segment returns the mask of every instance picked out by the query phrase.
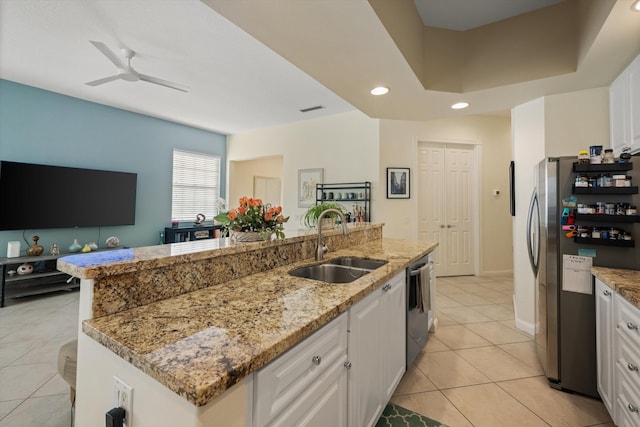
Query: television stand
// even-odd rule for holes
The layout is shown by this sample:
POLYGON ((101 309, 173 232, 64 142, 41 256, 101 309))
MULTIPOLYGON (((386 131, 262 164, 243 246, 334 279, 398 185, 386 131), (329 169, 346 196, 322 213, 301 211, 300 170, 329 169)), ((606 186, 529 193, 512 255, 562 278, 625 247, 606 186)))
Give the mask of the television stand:
POLYGON ((1 273, 0 307, 4 307, 6 298, 17 298, 63 290, 71 290, 79 287, 79 280, 63 272, 57 270, 56 265, 57 259, 68 254, 54 255, 43 255, 37 256, 26 256, 14 258, 0 258, 1 273), (33 273, 25 275, 17 275, 18 266, 27 263, 33 266, 33 273), (8 273, 13 270, 17 273, 11 275, 8 273))

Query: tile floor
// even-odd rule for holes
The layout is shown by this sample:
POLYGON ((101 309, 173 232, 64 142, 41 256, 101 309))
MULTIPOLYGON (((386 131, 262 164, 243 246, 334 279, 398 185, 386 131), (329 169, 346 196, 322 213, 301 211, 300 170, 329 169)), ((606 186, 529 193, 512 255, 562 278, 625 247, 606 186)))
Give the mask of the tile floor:
MULTIPOLYGON (((512 426, 614 427, 601 401, 557 391, 549 387, 544 378, 530 337, 515 328, 512 303, 513 281, 509 276, 438 278, 436 304, 439 327, 400 384, 391 401, 453 427, 512 426)), ((0 309, 0 427, 66 427, 70 425, 70 408, 68 387, 57 374, 56 365, 58 347, 73 338, 77 332, 78 292, 73 291, 7 302, 7 307, 0 309)))
POLYGON ((439 323, 437 330, 431 334, 427 345, 410 368, 395 392, 392 402, 444 423, 452 427, 519 426, 583 427, 588 426, 614 427, 601 401, 555 390, 549 387, 536 355, 532 337, 516 329, 512 304, 513 282, 511 276, 509 276, 437 278, 436 313, 439 323))
POLYGON ((59 347, 77 336, 79 292, 76 290, 6 301, 6 306, 0 309, 0 427, 70 427, 70 411, 69 388, 57 373, 57 357, 59 347))

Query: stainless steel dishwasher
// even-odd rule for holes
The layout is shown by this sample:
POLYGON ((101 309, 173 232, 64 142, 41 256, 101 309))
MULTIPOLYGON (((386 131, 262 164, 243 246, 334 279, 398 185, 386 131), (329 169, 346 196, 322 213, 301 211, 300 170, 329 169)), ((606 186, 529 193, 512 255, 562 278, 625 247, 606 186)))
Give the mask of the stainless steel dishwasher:
POLYGON ((407 334, 406 341, 407 345, 406 356, 407 370, 411 365, 428 340, 428 333, 434 322, 435 279, 433 267, 433 254, 431 253, 417 261, 408 267, 406 275, 407 289, 406 295, 407 301, 407 320, 406 324, 407 334), (428 274, 429 284, 429 306, 421 310, 419 302, 420 294, 419 290, 421 274, 428 274), (427 269, 423 269, 426 265, 427 269))

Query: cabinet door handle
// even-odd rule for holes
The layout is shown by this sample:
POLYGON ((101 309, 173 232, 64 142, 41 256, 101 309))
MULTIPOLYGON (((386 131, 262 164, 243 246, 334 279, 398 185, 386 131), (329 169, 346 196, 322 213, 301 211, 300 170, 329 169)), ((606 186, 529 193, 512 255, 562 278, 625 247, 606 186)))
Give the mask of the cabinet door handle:
POLYGON ((312 363, 316 365, 320 365, 321 361, 321 356, 317 355, 314 355, 312 358, 312 363))
POLYGON ((392 285, 388 283, 389 284, 384 285, 382 288, 382 290, 386 292, 390 290, 392 286, 392 285))
POLYGON ((603 292, 605 296, 609 296, 611 295, 610 291, 606 290, 603 291, 603 292))
POLYGON ((347 362, 344 362, 344 367, 349 370, 350 368, 351 370, 352 364, 350 361, 345 361, 347 362))
POLYGON ((638 408, 637 406, 630 403, 629 402, 628 407, 629 411, 632 412, 636 413, 638 412, 638 408))
POLYGON ((630 371, 638 371, 638 367, 631 363, 628 363, 628 366, 627 366, 630 371))
POLYGON ((441 229, 445 227, 445 225, 444 224, 440 224, 439 226, 441 229))
POLYGON ((627 324, 627 328, 630 330, 637 330, 638 328, 639 327, 631 322, 628 322, 627 324))

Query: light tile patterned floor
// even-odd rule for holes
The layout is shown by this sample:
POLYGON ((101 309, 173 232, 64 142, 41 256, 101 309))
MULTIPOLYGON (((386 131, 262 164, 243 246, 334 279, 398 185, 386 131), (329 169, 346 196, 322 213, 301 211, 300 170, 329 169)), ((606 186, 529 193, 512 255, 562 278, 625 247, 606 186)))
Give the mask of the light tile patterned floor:
POLYGON ((0 309, 0 427, 70 427, 70 411, 69 388, 57 373, 57 358, 59 346, 77 337, 79 295, 79 291, 63 292, 8 301, 6 307, 0 309))
MULTIPOLYGON (((481 277, 438 278, 436 304, 439 328, 430 338, 427 345, 401 382, 392 400, 397 404, 454 427, 511 426, 533 426, 576 427, 589 426, 614 427, 601 401, 560 392, 550 388, 543 377, 531 338, 515 328, 512 303, 513 284, 510 276, 481 277)), ((59 346, 72 339, 77 331, 78 291, 60 293, 8 302, 8 306, 0 310, 0 427, 67 427, 70 423, 70 406, 67 386, 56 373, 57 350, 59 346)))
POLYGON ((513 306, 511 302, 513 293, 513 279, 509 276, 437 278, 436 316, 439 320, 439 327, 430 337, 426 347, 408 371, 396 391, 392 402, 453 427, 518 426, 586 427, 586 426, 614 427, 604 405, 598 400, 558 391, 549 387, 538 360, 532 338, 515 327, 513 306))

